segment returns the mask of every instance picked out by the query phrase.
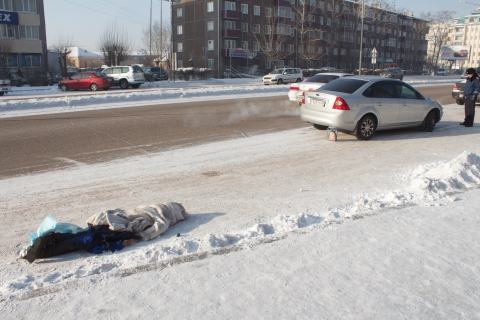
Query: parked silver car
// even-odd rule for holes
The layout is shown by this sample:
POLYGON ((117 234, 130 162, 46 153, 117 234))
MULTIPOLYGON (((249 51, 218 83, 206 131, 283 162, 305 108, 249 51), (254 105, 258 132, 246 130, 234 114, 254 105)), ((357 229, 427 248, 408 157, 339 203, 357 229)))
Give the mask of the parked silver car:
POLYGON ((403 80, 404 76, 403 70, 399 68, 386 68, 388 69, 384 69, 380 74, 381 77, 387 78, 391 78, 396 79, 403 80))
POLYGON ((329 127, 334 127, 341 131, 352 133, 360 140, 369 140, 379 130, 409 127, 417 127, 428 132, 433 131, 436 123, 441 120, 443 113, 443 107, 435 101, 424 96, 409 85, 399 80, 371 77, 356 76, 352 77, 344 77, 331 82, 314 91, 304 93, 300 111, 302 120, 312 123, 315 128, 325 130, 329 127))
POLYGON ((122 89, 126 89, 130 86, 133 88, 138 88, 141 84, 145 83, 145 78, 143 69, 136 65, 131 66, 119 66, 109 67, 103 70, 103 73, 113 78, 116 86, 120 86, 122 89))
POLYGON ((304 91, 311 91, 315 90, 332 81, 341 77, 349 76, 353 76, 353 74, 343 73, 319 73, 301 82, 297 83, 291 84, 289 93, 288 94, 289 100, 299 103, 301 105, 302 96, 304 91))

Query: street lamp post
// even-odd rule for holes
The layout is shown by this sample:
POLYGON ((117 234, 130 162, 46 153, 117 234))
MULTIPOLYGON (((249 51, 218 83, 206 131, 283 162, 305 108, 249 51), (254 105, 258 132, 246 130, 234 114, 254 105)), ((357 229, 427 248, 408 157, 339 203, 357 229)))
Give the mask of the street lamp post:
POLYGON ((361 19, 361 29, 360 44, 360 48, 359 67, 359 75, 363 74, 362 73, 362 64, 363 46, 363 41, 364 17, 364 13, 365 7, 364 0, 362 0, 362 4, 361 19))

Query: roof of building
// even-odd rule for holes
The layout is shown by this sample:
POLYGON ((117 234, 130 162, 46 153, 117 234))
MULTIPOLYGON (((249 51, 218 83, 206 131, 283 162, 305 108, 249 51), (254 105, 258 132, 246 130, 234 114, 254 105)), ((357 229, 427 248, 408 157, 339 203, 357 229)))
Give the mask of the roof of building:
POLYGON ((69 58, 103 58, 102 55, 98 54, 99 53, 92 52, 82 48, 76 47, 71 47, 71 53, 69 54, 69 58))

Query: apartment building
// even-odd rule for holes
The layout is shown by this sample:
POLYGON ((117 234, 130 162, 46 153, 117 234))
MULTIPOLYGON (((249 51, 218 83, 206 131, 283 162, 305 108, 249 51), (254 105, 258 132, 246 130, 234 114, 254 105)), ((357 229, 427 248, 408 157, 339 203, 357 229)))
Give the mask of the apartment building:
POLYGON ((452 69, 465 69, 469 67, 480 67, 480 12, 476 12, 473 12, 469 15, 459 18, 454 19, 454 23, 450 26, 450 30, 448 40, 448 44, 452 46, 466 46, 471 48, 467 60, 455 60, 452 66, 452 69))
POLYGON ((367 68, 396 66, 413 71, 421 72, 425 64, 427 45, 425 36, 428 32, 428 22, 414 17, 412 13, 400 13, 382 8, 380 4, 370 7, 365 7, 363 20, 361 1, 331 0, 178 0, 172 3, 172 18, 173 50, 176 55, 177 68, 184 67, 204 67, 213 69, 216 76, 220 77, 226 68, 245 69, 254 66, 259 69, 268 71, 277 66, 291 66, 305 68, 333 67, 351 71, 358 68, 361 47, 363 54, 362 68, 367 68), (378 52, 376 65, 372 65, 371 55, 374 47, 378 52))
POLYGON ((1 51, 9 55, 7 65, 11 71, 15 71, 20 68, 27 74, 34 70, 46 70, 47 62, 47 53, 45 23, 44 6, 43 0, 0 0, 0 43, 1 51))

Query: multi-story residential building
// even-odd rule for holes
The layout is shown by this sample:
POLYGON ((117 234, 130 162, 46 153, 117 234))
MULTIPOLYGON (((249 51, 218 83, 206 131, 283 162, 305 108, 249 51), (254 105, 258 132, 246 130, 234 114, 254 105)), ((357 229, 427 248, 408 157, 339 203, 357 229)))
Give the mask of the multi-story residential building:
POLYGON ((20 68, 28 74, 30 70, 46 70, 47 60, 47 52, 45 22, 44 7, 43 0, 0 0, 0 52, 1 55, 9 57, 5 59, 8 67, 11 71, 15 71, 20 68))
POLYGON ((418 72, 422 70, 425 63, 427 44, 425 36, 428 32, 428 22, 415 17, 410 13, 400 13, 384 9, 378 4, 364 9, 364 18, 362 19, 361 0, 181 0, 172 3, 172 18, 173 50, 176 54, 177 67, 205 67, 213 69, 216 76, 220 77, 226 67, 243 68, 254 66, 267 71, 277 66, 290 66, 306 68, 334 67, 339 69, 352 70, 359 68, 360 46, 363 53, 362 67, 366 68, 396 66, 418 72), (374 47, 377 51, 377 65, 372 65, 371 54, 374 47))
POLYGON ((455 60, 452 66, 453 69, 464 69, 470 67, 480 67, 480 12, 476 11, 469 15, 459 18, 454 19, 454 23, 450 27, 450 31, 448 37, 448 45, 455 46, 469 46, 470 50, 468 60, 455 60))

